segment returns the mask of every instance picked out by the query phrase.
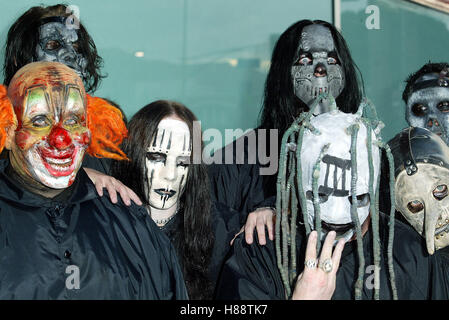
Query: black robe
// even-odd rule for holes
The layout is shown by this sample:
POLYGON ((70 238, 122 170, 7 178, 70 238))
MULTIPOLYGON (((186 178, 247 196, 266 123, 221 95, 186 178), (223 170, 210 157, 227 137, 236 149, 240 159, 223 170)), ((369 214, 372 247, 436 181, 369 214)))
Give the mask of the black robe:
MULTIPOLYGON (((258 208, 267 207, 275 208, 276 186, 277 171, 274 175, 260 175, 260 168, 269 166, 260 164, 258 155, 259 146, 258 129, 254 130, 257 143, 253 146, 249 146, 248 133, 216 152, 214 156, 221 160, 222 164, 213 163, 208 166, 208 171, 210 179, 211 191, 212 198, 216 201, 224 204, 240 213, 240 223, 243 225, 246 221, 247 214, 258 208), (232 164, 225 164, 225 160, 226 150, 232 149, 232 164), (237 143, 243 142, 243 153, 237 152, 237 143), (255 161, 248 161, 250 153, 255 161)), ((268 145, 267 150, 270 150, 268 145)))
POLYGON ((8 176, 4 168, 0 172, 0 299, 188 299, 187 292, 175 251, 169 240, 157 227, 148 215, 145 209, 134 204, 127 208, 121 201, 113 205, 108 196, 99 197, 93 185, 84 171, 80 169, 73 184, 53 199, 45 198, 27 191, 18 185, 17 181, 8 176))
MULTIPOLYGON (((240 228, 237 212, 220 203, 212 203, 211 210, 212 226, 214 238, 214 244, 208 270, 208 275, 213 287, 215 287, 220 272, 224 261, 231 247, 230 242, 240 228)), ((160 229, 170 238, 173 244, 174 242, 178 231, 181 227, 182 220, 178 214, 160 229)), ((183 262, 179 253, 178 252, 179 261, 182 266, 183 262)))
MULTIPOLYGON (((217 289, 217 299, 261 299, 265 300, 278 299, 285 299, 285 291, 277 265, 275 247, 274 242, 268 240, 266 246, 259 245, 256 239, 252 245, 247 245, 243 237, 239 236, 234 243, 231 255, 224 265, 222 273, 217 289)), ((421 237, 410 227, 396 220, 393 253, 394 267, 398 299, 449 299, 448 283, 448 270, 438 255, 429 256, 421 237)), ((339 300, 345 300, 354 299, 354 285, 358 275, 358 265, 357 240, 345 244, 336 280, 336 288, 332 299, 339 300)), ((380 222, 381 266, 380 275, 380 299, 392 299, 392 292, 390 286, 387 259, 388 231, 388 217, 381 215, 380 222)), ((369 265, 374 265, 372 245, 372 231, 370 227, 363 240, 365 262, 365 271, 362 294, 362 299, 374 299, 374 290, 366 283, 372 283, 373 272, 366 268, 369 265)), ((304 265, 304 256, 306 243, 303 230, 298 230, 297 243, 297 260, 298 274, 302 272, 304 265)))

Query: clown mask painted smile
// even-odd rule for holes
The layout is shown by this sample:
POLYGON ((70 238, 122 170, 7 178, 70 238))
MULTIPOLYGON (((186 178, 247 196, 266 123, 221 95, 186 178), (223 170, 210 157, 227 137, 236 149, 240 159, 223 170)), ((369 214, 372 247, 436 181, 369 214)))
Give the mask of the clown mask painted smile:
POLYGON ((78 88, 70 86, 61 86, 47 87, 40 86, 29 89, 24 100, 24 108, 21 120, 17 129, 15 137, 16 146, 13 150, 13 157, 20 163, 25 163, 25 168, 18 170, 24 170, 25 174, 33 177, 46 186, 55 189, 66 188, 72 184, 83 159, 84 153, 90 140, 90 134, 86 126, 84 101, 78 88))

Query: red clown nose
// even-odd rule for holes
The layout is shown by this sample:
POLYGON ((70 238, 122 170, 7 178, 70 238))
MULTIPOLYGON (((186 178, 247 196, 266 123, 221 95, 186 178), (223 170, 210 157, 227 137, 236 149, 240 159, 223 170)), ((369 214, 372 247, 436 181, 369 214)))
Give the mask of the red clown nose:
POLYGON ((51 146, 56 148, 60 150, 63 150, 67 148, 72 145, 72 140, 66 130, 58 126, 55 126, 50 133, 48 141, 51 146))

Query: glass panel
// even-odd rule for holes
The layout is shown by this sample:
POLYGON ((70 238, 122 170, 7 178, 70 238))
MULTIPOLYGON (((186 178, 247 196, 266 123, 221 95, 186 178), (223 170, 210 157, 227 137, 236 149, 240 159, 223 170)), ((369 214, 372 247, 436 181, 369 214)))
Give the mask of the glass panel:
POLYGON ((364 78, 366 93, 376 106, 379 116, 386 126, 383 130, 384 140, 388 141, 403 128, 408 126, 405 117, 405 104, 402 100, 402 93, 405 87, 405 81, 410 74, 416 71, 429 61, 436 62, 448 62, 449 42, 449 15, 445 13, 404 0, 380 0, 376 1, 358 0, 342 0, 342 32, 351 49, 353 58, 359 67, 364 78), (366 20, 373 12, 365 13, 366 8, 374 3, 379 9, 379 29, 367 29, 366 20))
MULTIPOLYGON (((121 106, 128 118, 145 105, 157 99, 174 99, 187 105, 202 121, 202 128, 218 128, 224 135, 224 128, 241 128, 245 130, 256 126, 262 100, 264 83, 275 41, 286 28, 298 20, 308 18, 332 21, 332 1, 299 0, 230 0, 224 1, 212 0, 135 0, 131 1, 115 0, 102 1, 78 0, 66 2, 78 6, 81 20, 94 40, 100 55, 104 60, 103 72, 107 75, 95 95, 110 99, 121 106)), ((8 28, 25 10, 36 4, 35 0, 6 2, 2 8, 2 16, 6 18, 0 21, 1 39, 5 41, 8 28)), ((39 1, 47 5, 61 2, 57 1, 39 1)))

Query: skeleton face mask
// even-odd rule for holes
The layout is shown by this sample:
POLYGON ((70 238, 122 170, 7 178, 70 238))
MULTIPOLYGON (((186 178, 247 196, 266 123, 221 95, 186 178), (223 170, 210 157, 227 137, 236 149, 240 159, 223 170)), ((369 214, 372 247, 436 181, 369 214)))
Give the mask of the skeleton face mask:
POLYGON ((440 136, 448 145, 449 141, 449 87, 439 86, 437 84, 439 77, 438 73, 424 75, 416 81, 415 86, 418 88, 410 96, 407 102, 406 115, 407 122, 412 126, 425 128, 440 136), (426 83, 430 84, 434 83, 433 87, 426 85, 426 83))
POLYGON ((318 129, 320 134, 313 133, 309 130, 305 130, 301 153, 302 168, 303 172, 302 180, 307 202, 307 220, 312 229, 316 229, 315 222, 315 211, 313 203, 313 190, 314 168, 318 161, 320 167, 318 181, 318 189, 322 232, 321 237, 322 241, 330 230, 337 231, 337 239, 343 238, 347 241, 354 235, 355 223, 352 218, 351 213, 352 196, 351 191, 351 136, 346 129, 357 122, 360 127, 357 136, 357 184, 356 188, 357 204, 357 213, 360 225, 366 220, 369 214, 369 206, 370 202, 369 191, 370 186, 368 161, 367 134, 371 134, 373 143, 372 150, 374 173, 374 179, 373 186, 376 186, 379 173, 380 160, 378 147, 374 144, 376 140, 374 132, 367 133, 367 127, 358 119, 359 115, 343 113, 337 110, 329 113, 321 114, 311 119, 311 125, 318 129), (324 152, 321 151, 327 146, 324 152))
POLYGON ((59 20, 46 23, 40 26, 39 31, 39 44, 36 48, 36 53, 37 61, 51 61, 63 63, 76 71, 81 78, 85 78, 87 61, 79 52, 77 30, 74 28, 68 28, 64 18, 56 17, 50 20, 59 20))
POLYGON ((72 184, 81 165, 85 150, 88 146, 90 141, 90 133, 87 127, 86 116, 85 94, 81 79, 76 75, 74 71, 61 64, 45 63, 32 63, 19 70, 11 82, 8 90, 8 94, 13 103, 18 123, 11 151, 13 161, 16 165, 15 170, 33 178, 48 187, 56 189, 65 188, 72 184))
POLYGON ((191 141, 189 128, 185 122, 168 118, 161 121, 158 126, 157 132, 151 144, 147 149, 146 170, 146 175, 148 183, 147 191, 148 201, 151 207, 158 209, 168 209, 177 204, 186 183, 191 152, 191 141))
MULTIPOLYGON (((335 99, 339 96, 345 85, 344 71, 341 65, 330 30, 326 27, 318 24, 312 24, 303 28, 299 45, 297 56, 291 70, 291 73, 295 95, 305 103, 310 106, 317 96, 321 93, 330 93, 335 99)), ((330 110, 323 110, 324 106, 320 104, 320 108, 316 108, 316 113, 323 113, 330 110)))

